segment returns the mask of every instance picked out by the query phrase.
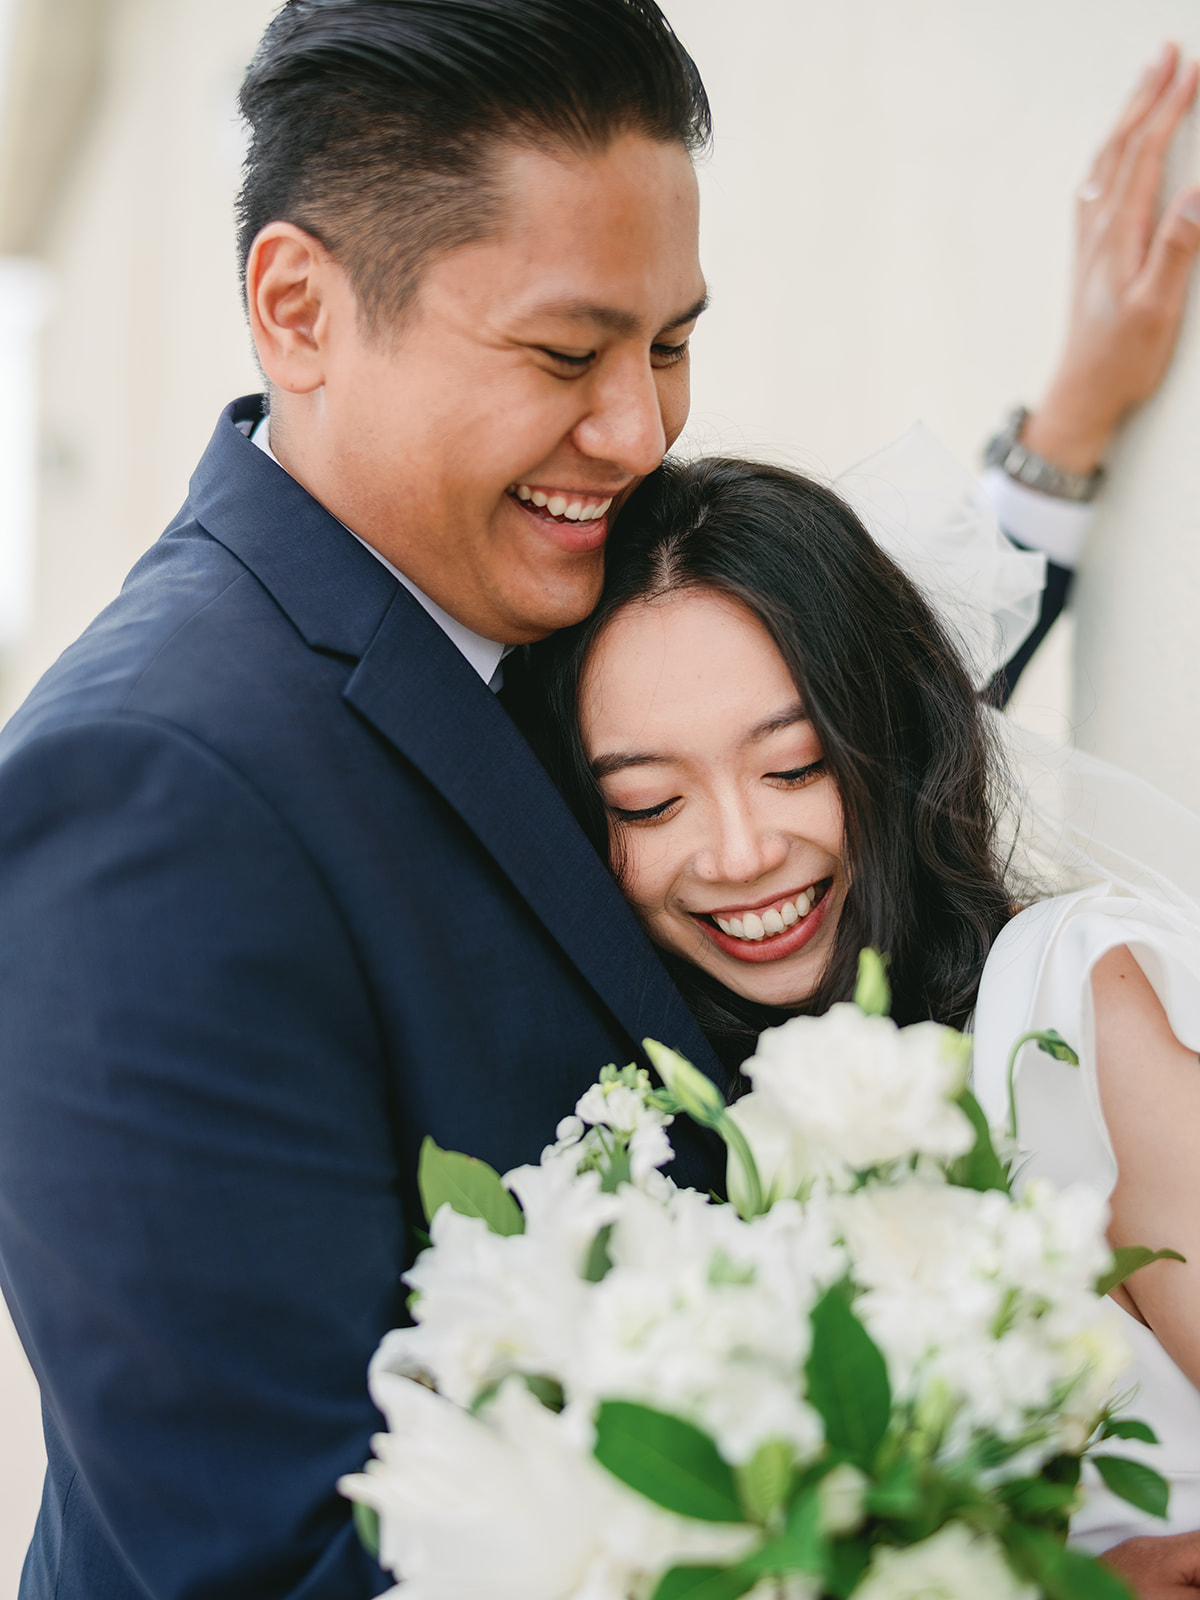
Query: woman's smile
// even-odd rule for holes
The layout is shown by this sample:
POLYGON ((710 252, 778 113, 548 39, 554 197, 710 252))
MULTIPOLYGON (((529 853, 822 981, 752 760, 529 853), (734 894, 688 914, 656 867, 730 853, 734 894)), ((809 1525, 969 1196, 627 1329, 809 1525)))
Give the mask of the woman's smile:
POLYGON ((781 960, 799 951, 816 935, 829 908, 829 891, 833 880, 826 879, 803 890, 776 897, 749 907, 726 907, 710 912, 692 913, 697 924, 721 951, 737 960, 757 964, 781 960))

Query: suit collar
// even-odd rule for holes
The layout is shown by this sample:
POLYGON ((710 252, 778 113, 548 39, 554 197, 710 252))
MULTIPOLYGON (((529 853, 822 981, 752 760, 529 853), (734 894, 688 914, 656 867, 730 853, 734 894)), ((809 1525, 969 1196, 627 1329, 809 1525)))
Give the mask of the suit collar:
POLYGON ((237 400, 225 410, 191 481, 189 506, 197 521, 254 573, 311 647, 360 658, 387 611, 397 590, 397 580, 342 524, 240 430, 238 424, 261 417, 261 395, 237 400))

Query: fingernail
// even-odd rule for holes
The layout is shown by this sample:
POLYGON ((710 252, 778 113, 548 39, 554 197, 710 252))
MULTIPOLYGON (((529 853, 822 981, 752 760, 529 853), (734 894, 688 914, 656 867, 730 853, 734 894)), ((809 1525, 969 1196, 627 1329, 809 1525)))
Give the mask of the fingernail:
POLYGON ((1181 208, 1181 215, 1188 221, 1194 224, 1200 225, 1200 190, 1194 190, 1188 196, 1181 208))

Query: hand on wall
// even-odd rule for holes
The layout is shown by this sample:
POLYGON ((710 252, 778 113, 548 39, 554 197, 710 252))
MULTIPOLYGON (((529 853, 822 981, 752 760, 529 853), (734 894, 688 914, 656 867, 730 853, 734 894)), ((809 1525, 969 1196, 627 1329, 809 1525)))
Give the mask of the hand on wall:
POLYGON ((1121 418, 1155 392, 1171 362, 1183 318, 1192 267, 1200 246, 1200 187, 1188 186, 1175 195, 1157 221, 1158 198, 1169 144, 1196 95, 1200 65, 1181 62, 1177 46, 1168 45, 1156 63, 1147 69, 1078 193, 1075 265, 1068 330, 1062 358, 1044 400, 1025 425, 1022 441, 1035 453, 1072 472, 1086 474, 1098 465, 1121 418))

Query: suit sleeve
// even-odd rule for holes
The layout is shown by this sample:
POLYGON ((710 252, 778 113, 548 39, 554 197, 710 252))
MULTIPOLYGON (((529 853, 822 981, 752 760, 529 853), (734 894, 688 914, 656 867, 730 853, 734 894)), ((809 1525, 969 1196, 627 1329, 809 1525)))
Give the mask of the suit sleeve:
POLYGON ((1074 570, 1047 560, 1046 582, 1036 625, 1014 656, 996 673, 983 694, 989 703, 1003 710, 1011 696, 1021 675, 1053 625, 1068 603, 1074 576, 1074 570))
POLYGON ((115 717, 40 737, 13 753, 0 770, 0 1263, 10 1307, 42 1388, 48 1427, 75 1469, 63 1517, 88 1520, 112 1554, 113 1591, 167 1600, 359 1600, 388 1586, 356 1541, 336 1477, 363 1464, 379 1419, 366 1396, 365 1366, 381 1334, 398 1320, 403 1231, 383 1051, 351 939, 312 860, 274 812, 242 778, 191 736, 149 720, 115 717))

